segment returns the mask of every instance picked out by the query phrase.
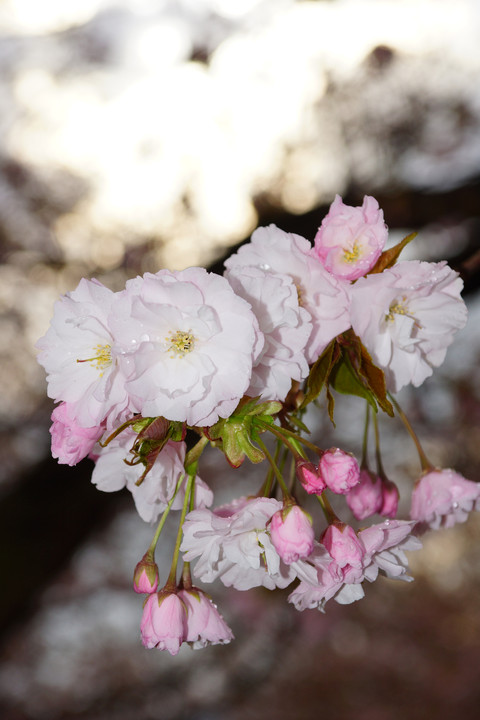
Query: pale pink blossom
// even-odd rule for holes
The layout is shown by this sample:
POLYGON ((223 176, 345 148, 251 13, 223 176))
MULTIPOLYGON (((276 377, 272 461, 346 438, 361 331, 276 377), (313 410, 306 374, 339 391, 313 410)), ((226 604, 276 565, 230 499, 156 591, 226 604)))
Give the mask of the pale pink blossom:
POLYGON ((360 471, 360 481, 346 494, 346 501, 352 513, 356 519, 361 520, 365 519, 379 512, 384 502, 383 489, 383 484, 381 478, 368 470, 364 469, 360 471))
POLYGON ((187 616, 185 604, 176 593, 159 592, 150 595, 145 601, 141 623, 142 644, 149 649, 156 648, 160 650, 166 650, 172 655, 176 655, 187 635, 187 616))
POLYGON ((326 487, 326 483, 319 472, 318 466, 317 466, 310 462, 302 460, 296 460, 296 474, 303 487, 308 494, 321 494, 326 487))
POLYGON ((200 649, 208 645, 227 644, 235 637, 209 596, 198 588, 193 588, 188 590, 180 590, 178 594, 187 609, 187 631, 185 640, 194 649, 200 649))
POLYGON ((292 279, 297 289, 299 304, 310 313, 312 324, 312 331, 306 347, 306 355, 308 363, 313 363, 332 339, 350 327, 349 306, 349 283, 337 279, 329 273, 318 259, 312 256, 310 243, 301 236, 284 232, 274 225, 258 228, 252 235, 250 242, 240 247, 239 251, 224 262, 228 270, 251 266, 257 267, 264 271, 289 275, 292 279))
POLYGON ((445 262, 436 263, 406 261, 398 263, 391 268, 359 279, 351 288, 351 320, 353 329, 372 356, 374 362, 384 370, 388 387, 393 393, 410 383, 418 387, 444 360, 448 346, 453 342, 455 332, 465 325, 467 314, 466 307, 460 295, 464 283, 445 262))
POLYGON ((53 411, 51 416, 52 424, 50 429, 51 439, 51 449, 52 455, 61 464, 75 465, 89 454, 96 443, 101 437, 105 430, 105 426, 83 427, 78 424, 75 419, 75 408, 69 403, 61 402, 53 411))
POLYGON ((364 597, 362 582, 374 582, 380 573, 390 578, 408 581, 414 579, 407 574, 408 566, 405 552, 419 549, 421 545, 419 539, 410 534, 415 523, 413 521, 388 520, 358 532, 358 541, 365 548, 361 566, 354 567, 348 564, 343 567, 333 560, 325 547, 317 542, 312 553, 306 560, 300 560, 292 566, 301 582, 287 599, 299 610, 310 608, 316 608, 323 611, 326 602, 333 598, 340 604, 348 604, 364 597))
POLYGON ((343 523, 331 523, 327 528, 322 537, 323 544, 331 556, 336 562, 339 567, 343 568, 348 565, 354 568, 363 567, 363 559, 365 552, 362 542, 358 539, 357 535, 352 527, 343 523))
POLYGON ((253 499, 242 498, 236 501, 230 506, 223 506, 212 511, 206 509, 194 510, 187 515, 183 528, 184 534, 181 549, 184 553, 184 560, 190 562, 197 559, 193 574, 203 582, 211 582, 218 578, 228 587, 232 586, 239 590, 247 590, 258 585, 270 589, 286 587, 295 577, 289 566, 283 562, 275 549, 266 526, 275 512, 282 508, 282 503, 275 499, 262 497, 253 499))
POLYGON ((274 514, 271 519, 269 527, 271 540, 278 554, 286 564, 290 564, 300 558, 308 556, 313 551, 314 537, 314 533, 311 517, 296 504, 285 507, 274 514))
POLYGON ((124 292, 116 299, 112 324, 124 352, 123 361, 129 370, 128 389, 144 416, 162 416, 175 421, 185 421, 192 426, 210 426, 219 419, 229 417, 250 385, 253 358, 258 342, 258 323, 247 302, 236 295, 226 279, 201 268, 192 267, 177 273, 164 270, 128 281, 124 292))
POLYGON ((433 529, 444 527, 448 528, 457 523, 464 523, 472 509, 478 509, 480 505, 480 485, 465 478, 451 469, 429 471, 423 475, 417 483, 412 494, 410 517, 419 523, 426 524, 433 529))
POLYGON ((357 461, 353 455, 338 448, 332 448, 322 454, 319 463, 319 472, 323 479, 329 489, 338 494, 346 494, 360 481, 360 470, 357 461))
POLYGON ((246 394, 253 397, 259 396, 264 400, 284 400, 291 387, 292 380, 301 381, 307 377, 309 370, 305 355, 307 342, 310 336, 312 328, 309 313, 299 305, 297 288, 290 276, 266 271, 257 267, 235 267, 225 275, 236 293, 250 304, 257 319, 264 338, 264 343, 259 354, 254 358, 252 378, 246 394))
POLYGON ((381 254, 388 236, 388 230, 384 222, 383 212, 379 207, 378 203, 373 197, 365 196, 361 207, 352 207, 344 204, 340 196, 336 195, 328 213, 323 220, 315 238, 314 253, 321 261, 329 272, 341 279, 353 281, 369 272, 373 267, 381 254))
POLYGON ((135 411, 136 407, 127 393, 126 386, 128 367, 119 363, 122 352, 118 346, 110 322, 110 312, 117 295, 96 280, 82 279, 75 290, 63 296, 55 303, 53 316, 49 329, 35 346, 40 350, 37 359, 47 372, 48 395, 55 400, 67 402, 77 425, 85 427, 97 427, 105 422, 110 429, 120 418, 124 420, 128 411, 135 411))
MULTIPOLYGON (((169 440, 159 453, 152 467, 139 486, 137 483, 146 467, 141 463, 131 466, 125 463, 124 459, 132 459, 129 451, 136 437, 135 433, 127 429, 110 442, 108 446, 100 450, 92 475, 92 481, 98 489, 107 492, 113 492, 126 487, 132 494, 138 514, 145 522, 155 522, 173 497, 178 480, 185 473, 184 464, 186 447, 184 442, 176 442, 169 440)), ((213 494, 206 484, 197 476, 195 480, 195 507, 202 507, 212 504, 213 494)), ((186 482, 185 478, 172 505, 173 510, 182 508, 186 482)))

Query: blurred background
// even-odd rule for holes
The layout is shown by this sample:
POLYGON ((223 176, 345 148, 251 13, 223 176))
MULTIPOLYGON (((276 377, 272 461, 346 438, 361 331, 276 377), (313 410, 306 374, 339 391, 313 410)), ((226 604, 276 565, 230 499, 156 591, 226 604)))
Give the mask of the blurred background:
MULTIPOLYGON (((464 526, 425 537, 425 548, 410 559, 415 583, 377 582, 367 589, 367 599, 349 606, 328 603, 326 616, 314 611, 296 612, 286 601, 287 592, 231 592, 216 586, 210 589, 237 638, 233 645, 192 652, 187 646, 175 657, 142 649, 138 634, 142 600, 131 591, 131 573, 150 541, 152 531, 136 514, 130 496, 101 494, 90 485, 91 462, 68 469, 49 458, 49 422, 52 404, 46 397, 44 370, 36 365, 34 343, 47 329, 57 296, 75 287, 82 276, 96 277, 115 291, 137 273, 202 265, 221 271, 221 260, 257 227, 271 222, 312 239, 336 192, 354 206, 368 193, 380 200, 393 243, 414 229, 420 234, 404 257, 448 261, 464 278, 470 318, 440 370, 415 393, 403 392, 400 398, 434 462, 478 481, 480 445, 479 361, 480 357, 480 2, 476 0, 99 0, 0 0, 0 549, 2 584, 0 607, 0 707, 2 720, 84 719, 89 720, 239 720, 243 718, 370 720, 477 718, 480 699, 480 518, 474 514, 464 526)), ((414 450, 396 420, 381 424, 386 471, 407 492, 420 470, 414 450)), ((216 490, 219 502, 256 489, 259 475, 249 466, 233 472, 209 453, 201 474, 216 490)), ((360 453, 363 406, 340 398, 336 431, 321 422, 316 431, 321 445, 337 444, 360 453)), ((172 529, 167 528, 164 577, 168 567, 172 529)))

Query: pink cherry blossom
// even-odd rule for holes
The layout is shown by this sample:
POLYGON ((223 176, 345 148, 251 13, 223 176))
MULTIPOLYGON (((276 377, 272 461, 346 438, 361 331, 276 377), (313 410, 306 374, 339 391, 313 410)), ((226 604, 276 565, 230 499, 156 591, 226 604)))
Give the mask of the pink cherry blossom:
POLYGON ((292 380, 301 381, 307 377, 309 369, 305 355, 307 342, 310 336, 312 328, 309 313, 299 305, 297 288, 290 276, 266 271, 256 267, 238 267, 226 272, 226 276, 236 293, 250 304, 257 319, 264 338, 264 343, 259 354, 254 360, 252 378, 247 394, 253 397, 258 396, 265 400, 284 400, 291 387, 292 380))
POLYGON ((384 502, 383 489, 383 484, 381 478, 368 470, 364 469, 360 471, 360 481, 346 494, 346 501, 354 517, 359 520, 363 520, 380 511, 384 502))
POLYGON ((314 533, 311 517, 306 513, 297 505, 290 505, 276 512, 271 518, 269 527, 271 540, 277 552, 285 563, 290 564, 302 557, 308 556, 313 551, 314 537, 314 533))
POLYGON ((319 543, 315 543, 313 552, 307 559, 298 561, 292 566, 300 580, 300 584, 290 595, 288 599, 299 610, 310 608, 316 608, 323 611, 326 602, 333 598, 340 604, 347 604, 360 599, 365 595, 362 584, 365 580, 371 583, 377 579, 379 572, 390 578, 408 581, 413 579, 407 574, 408 568, 405 552, 419 549, 421 545, 419 539, 410 534, 415 523, 413 521, 387 520, 382 523, 362 530, 358 534, 358 542, 365 548, 361 566, 354 567, 348 564, 342 568, 331 556, 325 547, 319 543))
POLYGON ((187 611, 187 630, 185 641, 190 644, 193 649, 200 649, 208 645, 227 644, 234 638, 233 634, 209 596, 198 588, 194 588, 187 590, 180 590, 178 594, 185 606, 187 611))
MULTIPOLYGON (((130 457, 128 452, 136 437, 133 431, 127 429, 100 451, 92 476, 92 482, 103 492, 114 492, 126 487, 132 494, 138 514, 145 522, 155 522, 173 496, 179 478, 185 474, 184 464, 186 447, 184 442, 176 442, 169 440, 160 452, 153 466, 140 485, 136 484, 145 469, 144 464, 128 465, 122 461, 130 457)), ((198 475, 195 480, 195 507, 209 506, 213 500, 213 493, 198 475)), ((186 481, 183 482, 172 505, 173 510, 182 508, 186 481)))
POLYGON ((203 582, 211 582, 218 578, 228 587, 232 586, 239 590, 246 590, 260 585, 270 589, 286 587, 295 576, 292 570, 283 562, 275 549, 266 526, 274 513, 282 508, 282 503, 275 499, 259 497, 250 499, 240 498, 229 506, 223 506, 212 511, 206 509, 194 510, 187 515, 183 528, 184 535, 181 550, 185 553, 184 560, 189 562, 198 559, 193 572, 203 582))
POLYGON ((349 306, 349 284, 335 278, 326 270, 318 259, 312 256, 310 243, 301 236, 284 232, 274 225, 259 228, 252 234, 251 242, 241 246, 238 252, 230 257, 224 264, 229 271, 242 267, 253 266, 267 272, 284 274, 291 277, 297 289, 299 304, 311 315, 312 329, 306 348, 307 362, 313 363, 332 339, 350 327, 349 306))
POLYGON ((444 527, 448 528, 457 523, 465 522, 470 511, 480 507, 480 485, 467 479, 450 469, 430 471, 423 475, 417 483, 412 494, 410 517, 417 522, 426 524, 433 529, 444 527))
POLYGON ((166 650, 172 655, 176 655, 187 635, 187 617, 185 605, 176 593, 159 592, 149 595, 144 606, 141 624, 142 644, 149 649, 156 648, 160 650, 166 650))
POLYGON ((123 361, 129 372, 128 389, 144 416, 162 416, 175 421, 186 421, 189 425, 210 426, 220 418, 229 417, 250 385, 253 359, 258 341, 258 323, 247 302, 236 295, 226 279, 203 269, 193 267, 177 272, 162 270, 154 275, 149 273, 128 282, 125 290, 115 303, 112 325, 123 350, 123 361))
POLYGON ((360 481, 360 470, 357 461, 353 455, 338 448, 331 448, 321 456, 319 464, 319 471, 324 481, 329 489, 338 494, 346 494, 360 481))
POLYGON ((104 433, 105 429, 104 425, 85 428, 79 425, 75 419, 75 407, 68 403, 62 402, 54 409, 51 416, 52 424, 50 429, 51 437, 51 449, 52 455, 61 464, 75 465, 89 454, 96 443, 104 433))
POLYGON ((323 220, 315 238, 314 254, 319 258, 329 272, 339 278, 352 281, 369 272, 375 264, 383 249, 388 236, 388 230, 384 222, 383 212, 379 207, 378 203, 373 197, 365 196, 361 207, 352 207, 344 204, 340 196, 336 195, 328 213, 323 220))
POLYGON ((362 567, 365 550, 357 535, 352 527, 343 523, 332 523, 328 527, 323 535, 322 540, 324 546, 340 568, 344 568, 347 564, 353 568, 362 567))
POLYGON ((323 478, 319 472, 318 466, 316 466, 312 463, 302 460, 296 460, 296 474, 306 492, 310 494, 321 494, 326 487, 326 484, 323 478))
POLYGON ((411 382, 415 387, 421 385, 444 360, 448 346, 453 342, 455 332, 465 325, 467 314, 465 304, 460 295, 463 284, 457 273, 450 269, 445 262, 437 263, 406 261, 398 263, 391 268, 359 279, 351 288, 351 320, 353 329, 371 354, 375 363, 384 370, 388 388, 394 392, 411 382))
POLYGON ((95 280, 82 279, 75 291, 66 294, 55 305, 50 327, 45 335, 35 345, 40 351, 37 359, 47 372, 48 395, 55 400, 68 403, 70 415, 77 425, 90 428, 97 427, 106 422, 109 428, 124 420, 128 411, 135 411, 136 407, 126 390, 128 366, 119 364, 120 352, 109 321, 111 309, 117 295, 95 280))

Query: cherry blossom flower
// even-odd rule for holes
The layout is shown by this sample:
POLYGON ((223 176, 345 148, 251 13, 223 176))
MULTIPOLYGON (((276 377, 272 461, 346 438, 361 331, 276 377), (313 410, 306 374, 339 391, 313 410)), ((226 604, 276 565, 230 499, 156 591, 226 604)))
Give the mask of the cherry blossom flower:
POLYGON ((352 281, 366 274, 374 266, 382 251, 388 236, 388 230, 384 222, 383 212, 379 207, 378 203, 373 197, 365 196, 361 207, 352 207, 344 204, 340 196, 336 195, 328 213, 323 220, 315 238, 314 254, 319 258, 327 270, 339 278, 352 281))
MULTIPOLYGON (((173 495, 179 478, 185 474, 184 465, 186 447, 184 442, 176 442, 169 440, 160 452, 152 467, 139 486, 137 483, 145 469, 142 463, 131 466, 122 461, 129 458, 128 452, 136 436, 133 432, 127 429, 100 451, 92 476, 92 481, 101 491, 114 492, 126 487, 132 494, 138 514, 145 522, 155 522, 166 507, 173 495)), ((195 480, 195 507, 209 506, 213 500, 213 494, 206 484, 197 476, 195 480)), ((173 510, 182 508, 184 495, 184 481, 172 505, 173 510)))
POLYGON ((353 455, 338 448, 331 448, 321 456, 319 464, 319 472, 328 488, 338 494, 346 494, 359 482, 360 476, 360 470, 357 461, 353 455))
POLYGON ((200 268, 193 267, 179 272, 161 271, 154 275, 149 273, 126 283, 126 289, 116 302, 112 324, 124 351, 124 362, 131 372, 127 389, 135 397, 144 416, 162 416, 175 421, 185 421, 190 425, 210 426, 220 419, 230 416, 250 384, 253 358, 258 340, 258 323, 247 302, 235 294, 226 279, 200 268))
POLYGON ((418 387, 443 362, 448 347, 453 341, 455 332, 465 325, 467 314, 465 304, 460 295, 464 283, 445 262, 433 263, 414 261, 399 262, 391 268, 359 279, 351 288, 351 320, 353 329, 360 338, 372 356, 374 362, 384 370, 388 387, 393 393, 410 383, 418 387))
POLYGON ((242 498, 228 506, 223 506, 212 511, 206 509, 194 510, 187 515, 183 528, 184 534, 181 550, 185 553, 184 560, 189 562, 198 558, 193 574, 203 582, 211 582, 218 578, 228 587, 232 586, 239 590, 246 590, 260 585, 270 589, 286 587, 295 576, 290 567, 284 564, 276 551, 266 527, 268 522, 275 512, 282 508, 282 503, 274 499, 261 497, 252 499, 242 498))
POLYGON ((379 572, 390 578, 411 581, 413 578, 407 574, 408 568, 405 552, 419 549, 421 545, 419 539, 410 534, 415 523, 413 521, 387 520, 382 523, 362 530, 358 534, 358 539, 364 549, 361 567, 354 567, 348 564, 343 567, 333 560, 325 547, 321 543, 316 543, 313 552, 307 559, 298 561, 292 566, 300 579, 300 583, 287 599, 299 610, 310 608, 317 608, 322 611, 327 601, 333 598, 340 604, 348 604, 362 598, 364 594, 362 583, 366 580, 371 583, 377 579, 379 572))
POLYGON ((274 514, 270 521, 269 527, 271 540, 278 554, 285 563, 290 564, 302 557, 308 556, 313 551, 314 537, 314 533, 311 517, 296 504, 285 507, 274 514))
POLYGON ((384 503, 383 488, 383 484, 381 478, 368 470, 364 469, 360 471, 360 478, 359 483, 349 490, 346 496, 347 503, 354 517, 359 520, 363 520, 380 511, 384 503))
POLYGON ((194 649, 201 649, 208 645, 227 644, 235 637, 209 596, 198 588, 193 588, 188 590, 180 590, 178 594, 187 609, 187 630, 185 640, 194 649))
POLYGON ((106 420, 108 428, 125 418, 126 412, 136 410, 125 388, 127 366, 118 364, 122 352, 117 345, 109 320, 110 314, 116 295, 96 280, 82 279, 75 291, 65 294, 55 305, 50 327, 45 335, 35 345, 40 351, 37 359, 47 372, 48 396, 57 401, 63 401, 69 404, 70 413, 77 425, 84 427, 98 427, 106 420))
POLYGON ((239 251, 224 263, 229 271, 246 266, 254 266, 264 271, 289 275, 296 286, 300 305, 310 313, 312 324, 312 331, 306 347, 306 355, 308 363, 313 363, 332 339, 350 327, 349 306, 349 284, 336 279, 326 270, 318 259, 312 256, 310 243, 301 236, 284 232, 274 225, 258 228, 252 235, 250 242, 240 247, 239 251))
POLYGON ((156 648, 160 650, 166 650, 172 655, 178 654, 180 647, 187 635, 187 617, 185 604, 176 593, 159 592, 149 595, 145 603, 141 623, 142 644, 149 649, 156 648))
POLYGON ((54 409, 51 416, 52 424, 50 429, 51 437, 51 447, 52 457, 56 458, 60 464, 75 465, 89 454, 94 446, 104 433, 105 429, 104 425, 89 427, 82 427, 75 421, 75 407, 68 403, 62 402, 54 409))
POLYGON ((226 272, 226 276, 236 293, 250 303, 264 337, 264 345, 259 355, 254 359, 252 378, 247 394, 253 397, 259 396, 265 400, 284 400, 290 389, 292 380, 300 381, 307 377, 309 370, 305 355, 305 347, 311 333, 310 315, 306 310, 299 306, 297 290, 290 276, 267 272, 257 267, 241 267, 226 272))
POLYGON ((421 477, 413 490, 410 517, 419 523, 426 524, 433 529, 444 527, 448 528, 457 523, 462 523, 466 521, 471 510, 480 508, 480 485, 465 478, 451 469, 429 471, 421 477))

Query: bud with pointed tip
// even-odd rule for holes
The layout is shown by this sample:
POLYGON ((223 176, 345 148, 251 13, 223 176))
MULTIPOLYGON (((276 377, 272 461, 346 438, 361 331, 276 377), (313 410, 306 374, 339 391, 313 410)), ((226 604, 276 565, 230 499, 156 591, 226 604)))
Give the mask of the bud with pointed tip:
POLYGON ((158 568, 153 559, 153 556, 147 551, 140 562, 136 566, 133 578, 133 586, 136 593, 153 593, 157 590, 159 579, 159 573, 158 568))

